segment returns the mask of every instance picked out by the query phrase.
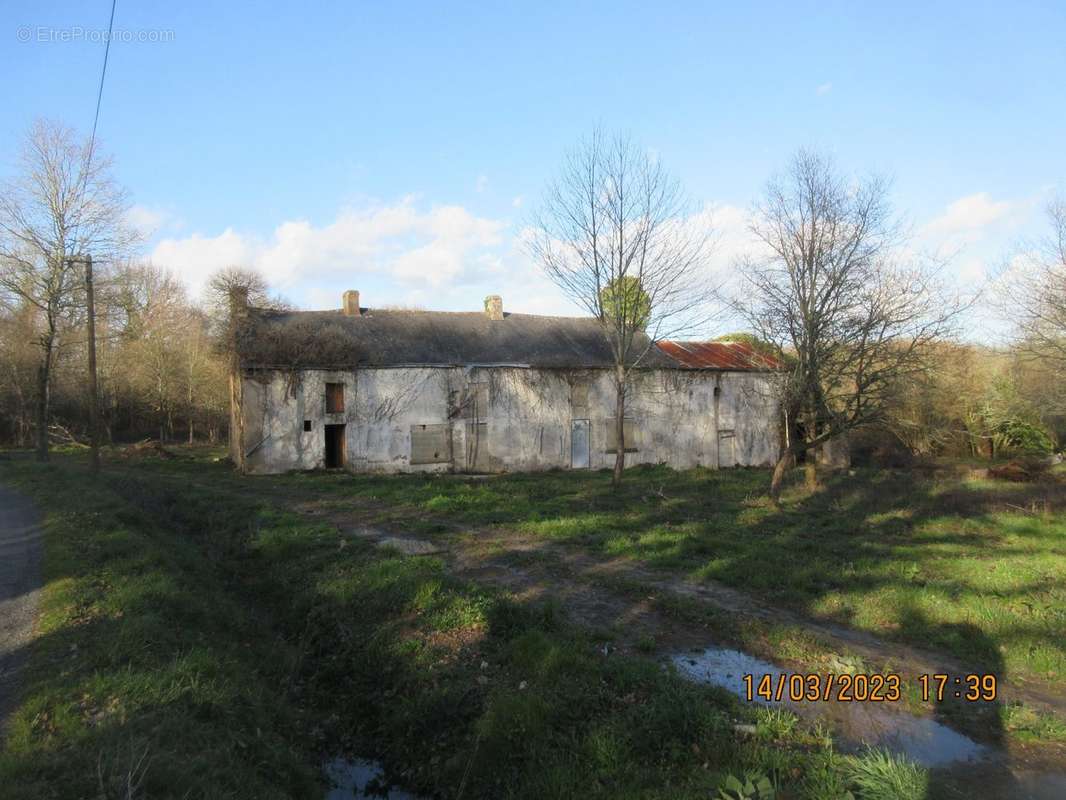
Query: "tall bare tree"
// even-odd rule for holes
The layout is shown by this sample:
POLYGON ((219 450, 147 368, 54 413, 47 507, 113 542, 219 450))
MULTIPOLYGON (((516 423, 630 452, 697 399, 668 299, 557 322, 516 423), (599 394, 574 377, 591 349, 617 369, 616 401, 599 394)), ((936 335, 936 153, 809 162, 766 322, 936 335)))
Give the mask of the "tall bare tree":
POLYGON ((1020 269, 1008 271, 1003 277, 1005 302, 1004 310, 1017 323, 1021 349, 1038 358, 1055 364, 1060 368, 1066 368, 1066 198, 1051 202, 1047 210, 1051 228, 1050 234, 1021 257, 1020 269))
POLYGON ((35 309, 37 320, 35 339, 39 352, 36 382, 36 439, 38 459, 48 458, 51 376, 56 350, 81 298, 82 264, 70 258, 90 253, 99 262, 104 262, 125 251, 136 238, 131 228, 125 224, 126 194, 113 179, 111 159, 93 152, 91 143, 81 140, 71 128, 50 121, 37 121, 28 132, 22 148, 19 174, 6 183, 0 195, 0 292, 8 303, 23 303, 35 309))
POLYGON ((551 280, 578 305, 599 320, 614 359, 616 455, 613 482, 620 482, 624 466, 624 415, 633 371, 640 368, 658 340, 700 328, 708 319, 712 294, 706 271, 709 229, 689 219, 690 206, 678 182, 644 149, 625 136, 609 138, 597 131, 568 155, 559 178, 548 189, 546 200, 534 221, 529 250, 551 280))
POLYGON ((173 435, 175 414, 183 404, 186 394, 185 380, 186 376, 185 353, 188 340, 196 325, 195 314, 186 301, 185 288, 176 278, 165 271, 152 267, 142 267, 140 271, 144 303, 137 320, 136 336, 127 347, 134 357, 130 366, 129 380, 139 397, 150 406, 158 421, 159 438, 162 443, 173 435))
POLYGON ((841 173, 830 158, 813 152, 799 151, 784 174, 771 181, 754 211, 751 230, 762 249, 741 262, 742 288, 735 305, 758 334, 794 357, 779 384, 786 420, 786 444, 773 473, 770 496, 776 503, 787 469, 808 452, 808 483, 816 482, 815 450, 847 431, 880 418, 902 376, 927 368, 928 344, 949 336, 962 302, 948 294, 938 278, 938 267, 906 252, 904 235, 889 205, 886 182, 876 177, 854 183, 841 173))

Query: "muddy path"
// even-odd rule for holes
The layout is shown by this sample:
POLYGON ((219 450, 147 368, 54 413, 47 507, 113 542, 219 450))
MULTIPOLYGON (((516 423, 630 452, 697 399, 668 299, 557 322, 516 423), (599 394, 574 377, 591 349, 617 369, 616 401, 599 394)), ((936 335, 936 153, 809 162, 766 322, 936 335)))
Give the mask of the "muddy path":
POLYGON ((29 500, 0 485, 0 743, 3 739, 8 716, 16 705, 20 672, 27 658, 29 644, 33 636, 35 618, 40 594, 40 566, 43 544, 39 515, 29 500))
MULTIPOLYGON (((670 600, 679 600, 723 614, 736 621, 753 620, 776 626, 789 626, 810 633, 828 650, 858 655, 869 667, 908 675, 981 673, 980 667, 967 664, 951 656, 876 637, 869 633, 768 604, 742 591, 709 581, 693 581, 683 576, 652 570, 628 558, 602 558, 544 539, 501 528, 450 527, 427 538, 431 546, 426 552, 442 555, 457 575, 498 585, 526 597, 551 597, 563 604, 574 619, 589 626, 620 629, 626 645, 652 634, 660 647, 680 648, 706 641, 707 627, 679 621, 676 607, 664 615, 662 606, 676 606, 670 600)), ((310 503, 296 504, 295 510, 327 519, 342 531, 354 532, 374 540, 425 541, 427 536, 406 533, 398 526, 388 530, 371 525, 377 510, 367 507, 358 512, 338 511, 310 503)), ((1019 702, 1066 718, 1066 691, 1059 693, 1016 677, 1007 676, 998 694, 1007 702, 1019 702)))

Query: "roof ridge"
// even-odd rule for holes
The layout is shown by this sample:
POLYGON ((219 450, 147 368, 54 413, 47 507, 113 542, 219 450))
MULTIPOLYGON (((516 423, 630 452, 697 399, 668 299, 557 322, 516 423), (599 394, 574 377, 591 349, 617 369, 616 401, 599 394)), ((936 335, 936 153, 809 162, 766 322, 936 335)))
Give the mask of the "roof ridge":
MULTIPOLYGON (((485 316, 485 312, 478 310, 467 310, 457 311, 453 310, 392 308, 376 308, 363 306, 361 310, 361 317, 373 313, 412 314, 466 315, 480 317, 485 316)), ((508 311, 504 313, 505 318, 510 316, 541 319, 597 322, 596 318, 592 316, 571 316, 508 311)), ((249 306, 247 310, 279 314, 343 314, 343 309, 277 309, 262 307, 249 306)))

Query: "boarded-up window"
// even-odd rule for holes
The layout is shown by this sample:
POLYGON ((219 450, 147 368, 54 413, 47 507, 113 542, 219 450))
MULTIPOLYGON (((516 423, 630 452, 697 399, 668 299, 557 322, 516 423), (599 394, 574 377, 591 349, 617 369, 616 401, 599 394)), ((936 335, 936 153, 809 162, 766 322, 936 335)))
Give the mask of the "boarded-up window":
POLYGON ((576 419, 589 417, 588 403, 589 391, 589 385, 585 382, 576 382, 571 385, 571 417, 576 419))
POLYGON ((410 429, 411 444, 410 464, 421 464, 447 463, 451 461, 451 427, 446 424, 427 424, 425 425, 412 425, 410 429))
POLYGON ((326 413, 332 414, 344 412, 344 384, 340 383, 326 383, 326 413))
MULTIPOLYGON (((638 452, 640 446, 639 429, 634 420, 626 419, 623 422, 623 431, 625 452, 638 452)), ((615 420, 611 419, 606 422, 605 439, 606 444, 605 453, 617 453, 617 433, 615 420)))

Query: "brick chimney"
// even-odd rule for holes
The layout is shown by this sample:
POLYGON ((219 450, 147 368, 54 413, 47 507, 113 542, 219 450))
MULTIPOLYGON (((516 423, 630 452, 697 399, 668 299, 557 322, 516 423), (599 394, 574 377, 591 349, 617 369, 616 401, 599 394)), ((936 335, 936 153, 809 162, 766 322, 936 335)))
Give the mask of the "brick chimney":
POLYGON ((485 312, 489 319, 497 321, 504 319, 502 296, 496 295, 490 295, 485 298, 484 304, 485 312))
POLYGON ((347 316, 360 316, 360 295, 359 291, 353 290, 348 290, 343 293, 343 313, 347 316))

